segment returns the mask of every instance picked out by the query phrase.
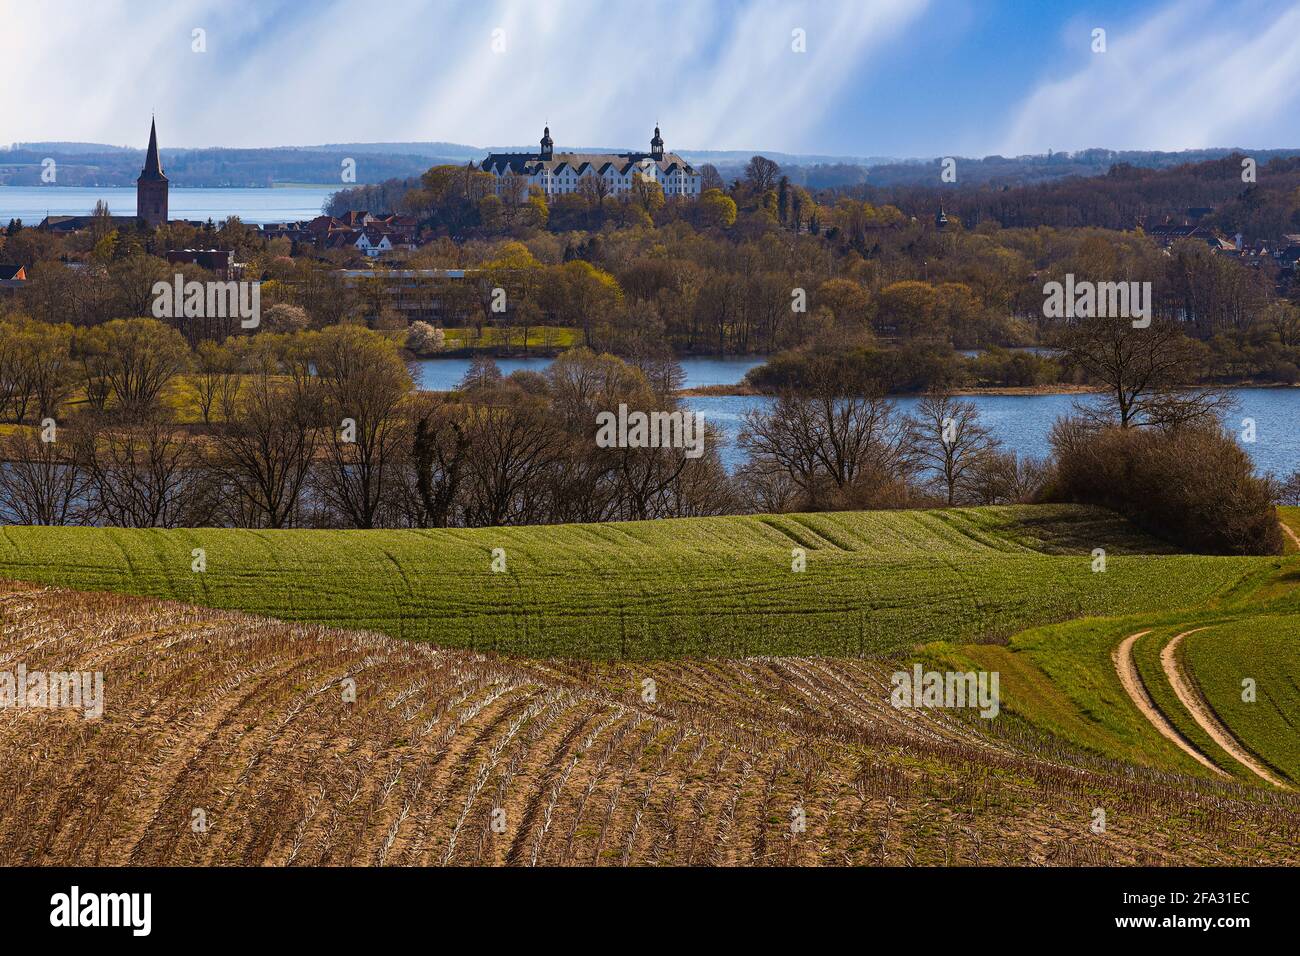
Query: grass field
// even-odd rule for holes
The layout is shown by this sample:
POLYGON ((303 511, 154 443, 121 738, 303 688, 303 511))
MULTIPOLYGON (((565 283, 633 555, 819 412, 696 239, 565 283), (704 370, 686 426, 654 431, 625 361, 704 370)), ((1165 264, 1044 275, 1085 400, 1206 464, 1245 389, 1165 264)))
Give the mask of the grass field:
POLYGON ((256 531, 223 529, 149 530, 7 527, 0 530, 0 577, 151 596, 296 620, 375 630, 395 637, 537 657, 652 659, 691 656, 815 655, 858 656, 898 651, 926 641, 995 642, 1029 628, 1089 616, 1160 613, 1195 606, 1252 588, 1269 561, 1177 555, 1106 512, 1078 507, 1037 507, 737 517, 571 526, 421 531, 256 531), (1107 549, 1107 570, 1093 572, 1093 548, 1107 549), (806 551, 807 570, 792 571, 793 549, 806 551), (205 551, 206 571, 192 571, 194 548, 205 551), (494 548, 504 551, 505 571, 492 571, 494 548))
MULTIPOLYGON (((444 328, 444 349, 451 350, 466 348, 491 349, 506 346, 513 348, 523 348, 522 329, 504 330, 498 327, 485 326, 479 336, 475 336, 473 328, 444 328)), ((527 346, 534 350, 550 350, 571 348, 581 343, 581 330, 576 328, 561 326, 534 326, 529 328, 527 346)))

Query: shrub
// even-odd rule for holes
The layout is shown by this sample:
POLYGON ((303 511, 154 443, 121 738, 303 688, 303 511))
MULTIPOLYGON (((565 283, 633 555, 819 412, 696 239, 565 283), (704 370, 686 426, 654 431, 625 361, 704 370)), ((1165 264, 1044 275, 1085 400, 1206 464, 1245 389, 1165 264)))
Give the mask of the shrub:
POLYGON ((879 386, 891 393, 948 390, 966 384, 966 375, 956 355, 947 344, 931 342, 909 342, 897 349, 880 349, 861 347, 836 350, 800 350, 780 353, 747 373, 746 382, 757 391, 766 394, 775 394, 786 391, 805 392, 819 389, 831 381, 846 394, 863 394, 879 386))
POLYGON ((441 328, 437 328, 426 322, 418 320, 411 324, 406 343, 406 347, 417 354, 426 354, 441 351, 445 345, 445 333, 441 328))
POLYGON ((303 331, 308 328, 310 321, 307 312, 301 307, 286 303, 279 303, 268 308, 262 318, 262 328, 266 331, 281 333, 291 333, 303 331))
POLYGON ((1272 498, 1272 483, 1256 476, 1250 458, 1221 427, 1187 427, 1166 431, 1141 428, 1090 428, 1068 419, 1053 430, 1054 473, 1045 496, 1049 500, 1102 505, 1123 514, 1141 528, 1192 551, 1212 554, 1273 555, 1282 553, 1283 540, 1272 498))

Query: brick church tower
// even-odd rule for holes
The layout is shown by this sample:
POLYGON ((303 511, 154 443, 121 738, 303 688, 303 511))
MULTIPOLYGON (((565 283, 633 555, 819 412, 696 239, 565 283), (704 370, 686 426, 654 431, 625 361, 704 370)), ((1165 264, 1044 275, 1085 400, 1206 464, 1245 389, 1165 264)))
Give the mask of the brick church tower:
POLYGON ((162 171, 157 143, 156 126, 151 120, 151 131, 145 165, 137 181, 137 218, 154 228, 165 224, 168 220, 168 180, 162 171))

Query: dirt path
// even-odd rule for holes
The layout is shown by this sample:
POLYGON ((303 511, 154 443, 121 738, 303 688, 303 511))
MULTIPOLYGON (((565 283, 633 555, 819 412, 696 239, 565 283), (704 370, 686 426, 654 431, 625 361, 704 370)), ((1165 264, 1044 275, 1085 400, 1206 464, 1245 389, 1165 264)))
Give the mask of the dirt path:
POLYGON ((1219 720, 1203 697, 1196 691, 1178 663, 1175 655, 1177 648, 1185 637, 1206 628, 1198 628, 1177 635, 1163 648, 1160 655, 1162 667, 1175 693, 1196 722, 1216 744, 1256 775, 1276 786, 1289 789, 1288 785, 1265 767, 1239 743, 1228 728, 1219 720))
POLYGON ((1126 638, 1112 653, 1119 678, 1125 690, 1144 717, 1164 736, 1201 764, 1225 779, 1230 776, 1201 753, 1159 712, 1141 681, 1133 656, 1133 646, 1136 640, 1150 632, 1149 630, 1136 633, 1126 638))
POLYGON ((1284 521, 1279 521, 1280 524, 1285 535, 1288 536, 1298 549, 1300 549, 1300 535, 1294 530, 1284 521))

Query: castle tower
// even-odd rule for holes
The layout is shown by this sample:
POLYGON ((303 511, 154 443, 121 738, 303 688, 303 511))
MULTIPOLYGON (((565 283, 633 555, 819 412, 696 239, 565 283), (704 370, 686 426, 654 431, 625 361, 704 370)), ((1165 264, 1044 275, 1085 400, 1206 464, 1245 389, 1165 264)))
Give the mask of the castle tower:
POLYGON ((544 134, 541 140, 541 145, 540 158, 545 161, 550 161, 553 157, 553 148, 554 144, 549 131, 549 126, 544 128, 544 134))
POLYGON ((151 227, 156 228, 168 222, 168 196, 169 182, 162 170, 158 149, 155 123, 151 119, 151 133, 144 167, 137 181, 137 217, 151 227))
POLYGON ((651 143, 651 158, 657 161, 662 161, 664 156, 664 143, 660 133, 660 128, 656 125, 651 143))

